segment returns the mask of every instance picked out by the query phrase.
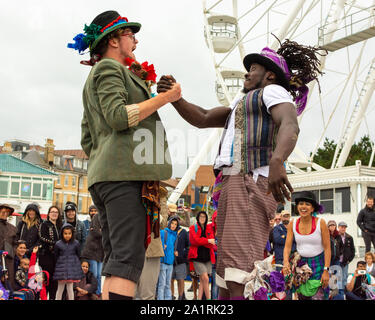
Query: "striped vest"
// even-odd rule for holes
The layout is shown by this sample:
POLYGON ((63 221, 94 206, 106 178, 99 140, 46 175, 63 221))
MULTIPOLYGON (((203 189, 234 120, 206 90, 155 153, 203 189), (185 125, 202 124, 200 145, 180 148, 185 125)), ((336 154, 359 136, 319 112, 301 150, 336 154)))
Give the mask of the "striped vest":
POLYGON ((239 102, 235 111, 235 132, 233 144, 233 167, 238 169, 240 174, 248 174, 253 170, 260 167, 269 165, 270 160, 272 156, 272 152, 274 148, 274 144, 277 131, 271 116, 268 112, 262 98, 263 93, 263 89, 256 89, 251 91, 239 102))

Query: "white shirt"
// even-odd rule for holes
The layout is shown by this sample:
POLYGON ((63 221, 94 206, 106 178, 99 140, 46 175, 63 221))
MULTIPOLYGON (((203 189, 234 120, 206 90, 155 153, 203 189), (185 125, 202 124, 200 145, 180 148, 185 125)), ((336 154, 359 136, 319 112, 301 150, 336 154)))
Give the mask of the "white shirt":
POLYGON ((372 269, 373 271, 374 265, 375 264, 371 264, 370 266, 366 264, 366 269, 367 273, 371 273, 372 269))
POLYGON ((298 219, 293 219, 293 226, 294 240, 295 238, 297 252, 303 257, 314 257, 320 254, 325 250, 322 243, 321 228, 320 229, 321 218, 318 218, 314 232, 310 234, 303 235, 297 232, 297 227, 296 229, 298 219))
MULTIPOLYGON (((354 275, 353 274, 349 274, 351 275, 348 275, 347 282, 347 284, 351 284, 350 283, 354 275)), ((373 278, 370 274, 370 283, 368 284, 374 284, 375 281, 374 276, 373 278)))
MULTIPOLYGON (((220 154, 216 157, 214 168, 217 169, 224 166, 228 166, 232 165, 233 161, 232 156, 232 152, 235 129, 234 119, 235 115, 235 109, 237 108, 238 102, 243 98, 241 97, 231 103, 230 106, 233 111, 230 116, 227 130, 223 133, 225 134, 221 147, 220 154)), ((267 109, 267 111, 270 115, 270 108, 278 104, 286 102, 294 104, 293 99, 291 95, 286 89, 279 85, 273 84, 266 86, 263 90, 263 101, 267 109)), ((267 178, 269 174, 269 166, 263 166, 253 170, 253 178, 256 183, 259 174, 267 178)))

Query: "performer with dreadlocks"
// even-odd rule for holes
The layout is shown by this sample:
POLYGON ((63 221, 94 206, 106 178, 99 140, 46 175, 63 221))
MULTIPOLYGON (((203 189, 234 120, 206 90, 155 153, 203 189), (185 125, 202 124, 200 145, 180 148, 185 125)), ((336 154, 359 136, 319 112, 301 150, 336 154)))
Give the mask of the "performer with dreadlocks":
MULTIPOLYGON (((305 46, 286 40, 276 52, 267 47, 259 54, 254 53, 246 56, 243 62, 247 71, 243 90, 244 96, 233 102, 230 107, 219 107, 207 110, 188 102, 182 98, 172 104, 183 118, 191 124, 200 128, 225 127, 214 166, 216 178, 215 189, 221 194, 218 203, 217 226, 218 249, 216 283, 220 288, 219 299, 243 299, 245 280, 254 268, 254 262, 263 259, 263 251, 267 243, 269 232, 269 219, 273 217, 278 202, 284 203, 285 198, 290 199, 290 193, 293 189, 287 177, 284 163, 296 145, 299 130, 297 117, 305 109, 308 92, 307 84, 321 74, 317 56, 319 48, 305 46)), ((162 93, 170 89, 175 80, 172 76, 163 76, 158 83, 158 92, 162 93)), ((217 201, 218 195, 214 193, 213 198, 217 201)))

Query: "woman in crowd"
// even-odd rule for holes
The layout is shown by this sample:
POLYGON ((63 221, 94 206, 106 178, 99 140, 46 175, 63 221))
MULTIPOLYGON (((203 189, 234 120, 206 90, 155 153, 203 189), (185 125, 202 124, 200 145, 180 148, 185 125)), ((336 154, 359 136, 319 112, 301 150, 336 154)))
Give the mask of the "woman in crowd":
POLYGON ((39 245, 39 227, 42 221, 40 214, 39 208, 36 204, 32 203, 27 206, 23 215, 22 220, 18 223, 17 228, 17 235, 18 239, 26 241, 26 247, 27 249, 26 254, 28 258, 30 258, 32 251, 34 247, 39 245))
POLYGON ((96 293, 99 297, 101 294, 101 276, 102 266, 104 258, 104 250, 102 244, 102 232, 98 214, 97 213, 97 208, 94 206, 90 206, 89 213, 91 217, 91 221, 88 236, 86 240, 84 248, 80 257, 89 261, 90 271, 95 276, 97 281, 97 286, 96 293))
MULTIPOLYGON (((56 243, 59 239, 60 232, 62 225, 62 220, 61 213, 59 208, 55 206, 51 206, 48 210, 47 219, 41 223, 39 230, 39 236, 41 247, 39 251, 39 263, 43 270, 48 271, 49 274, 52 275, 55 269, 56 262, 56 258, 54 252, 54 247, 56 243)), ((46 289, 49 295, 49 300, 55 300, 56 293, 57 289, 57 280, 50 279, 49 283, 46 289)))
POLYGON ((375 278, 375 263, 374 265, 375 259, 374 254, 372 252, 368 252, 365 254, 366 268, 366 272, 375 278))
POLYGON ((90 265, 88 261, 84 260, 81 263, 81 267, 84 275, 80 282, 74 284, 75 301, 76 300, 96 300, 98 299, 95 293, 97 289, 98 283, 96 278, 94 274, 90 271, 89 272, 90 265))
POLYGON ((27 248, 26 247, 26 242, 23 240, 18 240, 17 243, 15 251, 14 260, 14 270, 17 270, 20 264, 21 259, 28 257, 26 255, 27 248))
POLYGON ((188 257, 189 260, 193 261, 194 269, 199 277, 200 281, 198 293, 198 300, 202 300, 203 292, 208 301, 210 298, 209 281, 209 277, 212 273, 212 266, 215 262, 215 254, 214 250, 215 242, 215 236, 212 228, 212 224, 207 224, 208 220, 208 217, 205 211, 200 211, 197 216, 197 223, 190 227, 189 232, 190 247, 188 257))
MULTIPOLYGON (((312 272, 307 281, 312 280, 317 280, 314 284, 318 283, 324 290, 324 299, 328 298, 329 267, 331 258, 330 237, 327 225, 324 220, 315 216, 317 212, 322 212, 323 210, 320 204, 316 200, 314 193, 307 191, 303 191, 295 200, 297 212, 300 218, 294 219, 288 225, 286 242, 284 250, 284 255, 283 274, 288 276, 292 272, 289 260, 293 238, 295 239, 297 251, 301 258, 297 266, 308 265, 312 272)), ((298 294, 299 299, 303 299, 310 300, 312 296, 306 296, 300 293, 298 294)))
POLYGON ((334 220, 330 220, 327 224, 330 236, 331 256, 331 266, 336 265, 340 265, 340 244, 341 238, 337 229, 337 225, 335 221, 334 220))

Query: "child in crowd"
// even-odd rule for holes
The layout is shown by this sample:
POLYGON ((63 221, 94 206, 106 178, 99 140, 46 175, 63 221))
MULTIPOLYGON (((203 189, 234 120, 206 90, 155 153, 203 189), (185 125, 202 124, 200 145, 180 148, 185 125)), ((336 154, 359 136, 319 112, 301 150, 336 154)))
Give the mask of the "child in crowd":
POLYGON ((23 288, 27 288, 28 282, 28 274, 30 262, 31 261, 27 258, 22 258, 18 267, 18 269, 15 274, 15 290, 19 290, 23 288))
POLYGON ((95 292, 97 290, 98 282, 96 278, 93 273, 89 271, 90 265, 88 261, 84 260, 83 260, 81 264, 81 267, 84 275, 82 279, 79 283, 75 283, 74 285, 75 295, 75 300, 97 300, 98 298, 95 292))
POLYGON ((48 300, 46 287, 49 282, 49 272, 42 270, 37 262, 37 257, 38 247, 34 247, 31 256, 30 261, 30 265, 28 275, 28 287, 33 290, 36 294, 38 300, 48 300))
POLYGON ((58 281, 58 287, 56 295, 56 300, 61 300, 65 285, 67 288, 68 300, 74 300, 73 282, 80 282, 84 275, 81 266, 79 256, 80 244, 74 237, 74 230, 73 226, 66 222, 61 229, 61 240, 56 242, 54 250, 56 257, 56 266, 53 278, 58 281))
POLYGON ((9 253, 3 250, 0 250, 0 300, 8 300, 9 298, 9 293, 12 292, 12 288, 9 284, 8 277, 8 273, 5 266, 5 256, 9 253))

